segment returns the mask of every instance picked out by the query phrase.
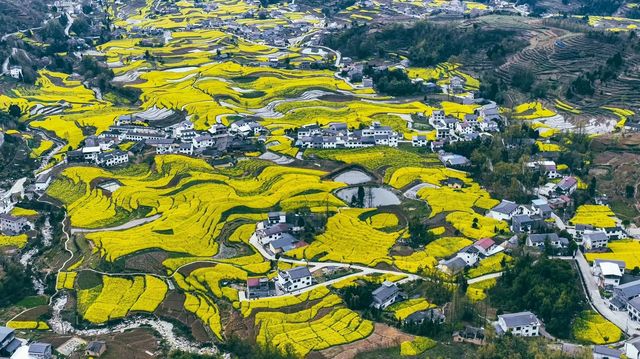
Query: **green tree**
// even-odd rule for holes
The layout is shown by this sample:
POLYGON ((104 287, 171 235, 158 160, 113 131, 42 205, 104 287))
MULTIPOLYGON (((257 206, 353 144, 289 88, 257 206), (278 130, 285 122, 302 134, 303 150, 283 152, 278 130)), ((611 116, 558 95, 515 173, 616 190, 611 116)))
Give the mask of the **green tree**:
POLYGON ((8 109, 8 111, 9 115, 16 119, 21 117, 22 115, 22 111, 19 106, 15 104, 11 104, 8 109))

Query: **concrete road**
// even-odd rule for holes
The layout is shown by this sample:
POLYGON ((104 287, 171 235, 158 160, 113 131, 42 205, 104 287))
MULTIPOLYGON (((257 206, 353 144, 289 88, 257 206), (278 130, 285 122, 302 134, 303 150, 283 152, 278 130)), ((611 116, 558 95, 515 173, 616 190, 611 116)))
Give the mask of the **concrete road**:
POLYGON ((606 302, 601 295, 597 284, 592 274, 588 263, 582 252, 578 251, 575 259, 587 291, 587 296, 593 308, 607 319, 617 326, 629 336, 633 336, 640 335, 640 330, 638 330, 640 323, 634 322, 629 319, 626 312, 615 311, 611 310, 606 302))

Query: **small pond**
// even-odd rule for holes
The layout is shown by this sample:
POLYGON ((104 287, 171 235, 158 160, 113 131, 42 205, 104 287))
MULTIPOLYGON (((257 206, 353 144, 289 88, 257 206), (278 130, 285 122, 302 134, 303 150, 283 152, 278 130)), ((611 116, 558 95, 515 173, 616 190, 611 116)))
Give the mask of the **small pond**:
POLYGON ((369 182, 373 179, 371 176, 364 172, 359 170, 351 170, 340 173, 333 180, 336 182, 340 182, 345 183, 351 185, 369 182))
MULTIPOLYGON (((390 190, 382 187, 365 186, 365 199, 364 201, 365 207, 377 207, 393 205, 399 205, 401 202, 397 195, 390 190)), ((347 203, 351 203, 352 197, 358 193, 358 187, 344 188, 336 192, 336 195, 341 199, 347 203)))

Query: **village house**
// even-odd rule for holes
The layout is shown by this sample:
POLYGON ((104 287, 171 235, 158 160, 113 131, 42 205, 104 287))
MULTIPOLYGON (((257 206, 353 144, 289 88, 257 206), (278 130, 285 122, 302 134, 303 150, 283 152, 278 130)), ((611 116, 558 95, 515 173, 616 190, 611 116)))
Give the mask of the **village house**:
POLYGON ((574 228, 572 228, 568 227, 568 231, 577 239, 583 240, 582 239, 584 234, 587 233, 595 231, 594 227, 590 225, 580 224, 576 224, 574 228))
POLYGON ((442 310, 438 308, 430 308, 432 309, 423 310, 415 312, 411 314, 405 318, 404 323, 410 323, 416 325, 422 325, 425 321, 429 321, 433 323, 440 324, 444 323, 446 318, 442 310))
POLYGON ((49 186, 51 182, 52 178, 50 174, 48 173, 44 174, 38 175, 35 181, 35 190, 38 192, 42 192, 46 190, 49 186))
POLYGON ((585 231, 582 237, 582 244, 585 249, 588 250, 607 247, 609 239, 605 233, 600 231, 585 231))
POLYGON ((517 213, 518 209, 518 205, 514 202, 506 200, 502 200, 501 203, 491 209, 487 215, 489 217, 499 220, 508 221, 512 219, 517 213))
POLYGON ((469 326, 465 326, 464 330, 458 331, 453 333, 452 337, 454 342, 463 342, 470 343, 476 345, 484 345, 485 333, 484 328, 478 328, 469 326))
POLYGON ((469 166, 470 162, 467 158, 461 155, 453 154, 452 153, 440 152, 438 156, 441 162, 447 167, 452 167, 456 168, 469 166))
POLYGON ((497 248, 496 244, 494 240, 490 238, 483 238, 474 243, 474 247, 478 250, 480 255, 487 257, 495 253, 495 251, 497 248))
POLYGON ((499 111, 498 105, 494 102, 490 103, 482 106, 474 111, 477 115, 483 119, 483 122, 492 121, 501 121, 501 117, 499 111))
POLYGON ((602 229, 607 236, 609 240, 613 240, 620 239, 625 237, 625 233, 623 228, 619 226, 616 226, 612 227, 606 227, 602 228, 602 229))
POLYGON ((273 254, 283 253, 307 244, 300 241, 292 235, 288 233, 283 233, 280 238, 269 242, 269 249, 273 254))
POLYGON ((21 79, 23 76, 23 70, 21 66, 14 65, 9 67, 9 73, 8 71, 9 76, 15 79, 21 79))
POLYGON ((633 339, 626 342, 625 341, 624 348, 624 352, 626 359, 640 359, 640 337, 637 337, 633 339))
POLYGON ((244 136, 257 136, 266 129, 257 122, 253 120, 239 120, 234 122, 230 125, 229 130, 234 133, 240 134, 244 136))
POLYGON ((271 242, 282 238, 284 234, 290 232, 290 226, 286 223, 279 223, 272 226, 267 227, 262 229, 258 229, 256 232, 257 237, 259 241, 263 246, 271 242))
POLYGON ((183 138, 183 137, 187 138, 191 137, 193 133, 195 133, 194 129, 194 125, 191 121, 187 120, 184 120, 171 128, 173 136, 173 137, 178 138, 183 138))
POLYGON ((269 226, 287 222, 287 217, 286 212, 269 212, 267 216, 266 224, 269 226))
POLYGON ((457 178, 450 177, 440 181, 441 184, 450 188, 456 189, 460 189, 465 187, 465 183, 461 179, 457 178))
POLYGON ((603 345, 597 345, 592 348, 593 359, 620 359, 623 354, 621 350, 611 348, 607 346, 603 345))
POLYGON ((557 193, 565 195, 570 195, 574 193, 577 189, 577 182, 576 178, 572 177, 565 177, 556 185, 555 190, 557 193))
POLYGON ((547 240, 551 247, 556 248, 567 248, 569 244, 569 240, 566 238, 560 237, 555 233, 542 233, 540 234, 532 234, 528 235, 526 241, 526 245, 530 247, 544 247, 547 240))
POLYGON ((86 354, 91 357, 99 357, 103 355, 106 351, 107 349, 106 342, 104 341, 92 341, 88 343, 86 350, 86 354))
POLYGON ((15 336, 15 331, 11 328, 0 326, 0 357, 5 356, 10 357, 18 348, 22 346, 22 342, 15 336))
POLYGON ((537 216, 532 216, 523 214, 514 216, 511 220, 511 231, 518 234, 525 233, 531 233, 540 229, 544 228, 544 222, 541 218, 537 216))
POLYGON ((477 263, 479 259, 479 255, 480 251, 474 245, 470 245, 460 250, 455 256, 464 260, 466 264, 466 266, 473 266, 477 263))
POLYGON ((500 334, 510 333, 514 336, 530 337, 535 336, 539 336, 539 332, 541 324, 540 320, 531 312, 526 311, 524 312, 498 315, 498 320, 496 328, 497 333, 500 334))
POLYGON ((628 283, 621 284, 613 288, 613 295, 609 301, 609 306, 612 310, 616 310, 621 311, 627 310, 627 305, 630 300, 639 296, 640 296, 640 280, 636 280, 628 283))
POLYGON ((114 150, 114 151, 102 153, 99 154, 96 159, 96 163, 100 166, 106 167, 110 167, 125 164, 129 162, 129 157, 128 153, 118 150, 114 150))
POLYGON ((406 296, 400 290, 398 286, 394 283, 388 281, 384 281, 382 285, 372 292, 373 301, 371 306, 377 309, 385 309, 392 304, 401 300, 406 296))
POLYGON ((451 276, 454 276, 462 272, 467 265, 464 259, 457 256, 450 259, 441 261, 438 265, 437 268, 441 271, 451 276))
POLYGON ((277 294, 274 282, 265 277, 258 278, 247 278, 247 299, 255 299, 274 296, 277 294))
POLYGON ((466 90, 464 88, 466 84, 466 80, 463 78, 459 76, 453 76, 450 80, 450 81, 449 87, 450 93, 457 94, 462 93, 466 90))
POLYGON ((620 267, 620 263, 612 261, 596 260, 592 266, 592 273, 599 287, 608 290, 619 285, 624 273, 624 261, 620 267))
POLYGON ((412 137, 412 146, 415 147, 425 147, 428 145, 428 141, 426 136, 420 135, 415 135, 413 136, 412 137))
POLYGON ((532 200, 532 205, 533 213, 531 214, 539 216, 543 219, 547 219, 551 217, 553 213, 552 209, 547 200, 542 198, 540 198, 532 200))
POLYGON ((179 145, 175 143, 175 140, 170 138, 164 138, 160 139, 150 139, 145 141, 145 144, 149 146, 154 147, 156 151, 156 154, 165 154, 174 153, 179 145))
POLYGON ((194 153, 194 145, 191 143, 180 143, 177 148, 177 153, 189 156, 192 156, 194 153))
POLYGON ((193 138, 192 141, 193 147, 196 149, 203 149, 211 147, 215 144, 214 140, 210 135, 205 133, 206 134, 199 135, 193 138))
POLYGON ((7 213, 3 213, 5 214, 0 214, 0 232, 11 235, 19 234, 25 231, 33 229, 32 223, 28 221, 25 217, 17 217, 7 213))
POLYGON ((627 310, 629 318, 633 321, 640 321, 640 297, 635 297, 627 302, 627 310))
POLYGON ((28 347, 28 355, 29 359, 52 359, 52 348, 51 344, 38 342, 33 342, 28 347))
POLYGON ((281 291, 289 293, 290 292, 308 287, 312 284, 312 275, 307 267, 302 266, 283 271, 279 271, 276 281, 276 284, 281 291))

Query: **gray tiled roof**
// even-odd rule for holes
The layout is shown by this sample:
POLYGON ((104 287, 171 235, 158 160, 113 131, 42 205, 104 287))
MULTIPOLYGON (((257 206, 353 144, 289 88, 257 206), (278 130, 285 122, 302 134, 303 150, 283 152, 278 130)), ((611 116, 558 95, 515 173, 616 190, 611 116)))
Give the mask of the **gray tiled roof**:
POLYGON ((290 280, 294 280, 306 277, 311 276, 311 274, 308 268, 304 266, 300 266, 302 267, 296 267, 285 272, 290 276, 290 280))
POLYGON ((288 233, 284 233, 281 238, 274 241, 270 242, 270 245, 274 248, 290 248, 298 241, 295 237, 288 233))
POLYGON ((394 296, 399 292, 399 288, 394 284, 389 284, 385 283, 372 292, 373 297, 374 301, 380 303, 384 303, 389 299, 394 296))
POLYGON ((529 235, 529 239, 531 243, 545 243, 543 242, 547 239, 547 237, 550 242, 558 241, 559 237, 556 233, 549 233, 545 234, 533 234, 529 235))
POLYGON ((42 355, 49 351, 51 347, 51 344, 45 343, 36 342, 29 345, 29 351, 28 349, 29 354, 31 354, 42 355))
POLYGON ((608 357, 608 358, 613 359, 620 358, 623 353, 619 350, 607 347, 608 346, 597 345, 599 346, 594 346, 593 350, 593 354, 597 354, 608 357))
POLYGON ((280 223, 264 230, 264 234, 268 236, 272 235, 289 231, 289 225, 285 223, 280 223))
POLYGON ((640 311, 640 297, 636 297, 632 299, 628 302, 628 305, 637 310, 640 311))
POLYGON ((499 318, 503 319, 508 328, 512 328, 520 326, 535 325, 539 325, 540 323, 539 319, 532 313, 527 311, 525 312, 513 313, 509 314, 499 315, 499 318))
POLYGON ((435 308, 414 312, 405 319, 408 322, 418 322, 427 319, 436 322, 444 319, 445 317, 441 310, 435 308))
POLYGON ((640 280, 635 280, 637 281, 634 281, 619 285, 614 290, 621 293, 625 298, 630 298, 635 297, 640 295, 640 280))
POLYGON ((514 212, 518 207, 516 203, 508 201, 503 200, 502 202, 490 210, 492 211, 504 214, 510 214, 514 212))
POLYGON ((10 328, 6 327, 0 326, 0 342, 2 342, 13 333, 14 333, 14 330, 10 328))
POLYGON ((583 239, 586 240, 588 239, 592 241, 604 241, 608 240, 608 238, 606 234, 598 231, 599 232, 586 233, 583 235, 583 239))
POLYGON ((466 263, 462 258, 458 257, 454 257, 454 258, 448 260, 443 263, 443 265, 450 269, 452 272, 456 272, 461 270, 465 268, 466 267, 466 263))

